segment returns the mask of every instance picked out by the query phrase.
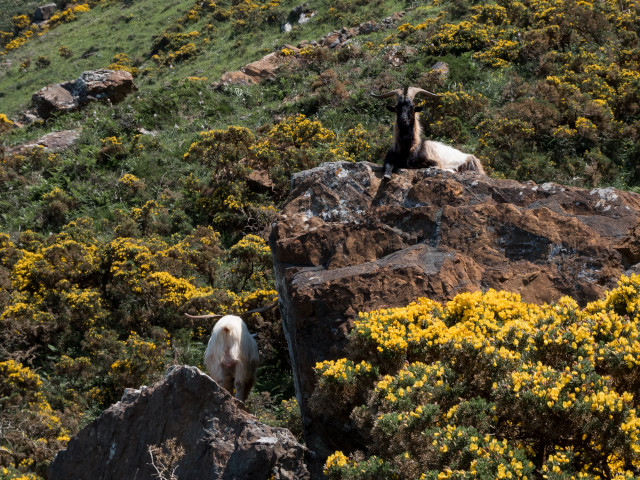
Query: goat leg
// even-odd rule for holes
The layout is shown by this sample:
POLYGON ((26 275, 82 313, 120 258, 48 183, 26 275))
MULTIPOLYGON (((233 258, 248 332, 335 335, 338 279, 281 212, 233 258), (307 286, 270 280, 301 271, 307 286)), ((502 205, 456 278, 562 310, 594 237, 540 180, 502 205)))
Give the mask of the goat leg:
POLYGON ((384 179, 388 180, 391 179, 393 173, 396 168, 396 155, 393 150, 389 150, 385 156, 384 165, 384 179))
POLYGON ((387 180, 391 179, 393 171, 393 165, 389 164, 386 164, 385 167, 384 175, 384 179, 388 179, 387 180))

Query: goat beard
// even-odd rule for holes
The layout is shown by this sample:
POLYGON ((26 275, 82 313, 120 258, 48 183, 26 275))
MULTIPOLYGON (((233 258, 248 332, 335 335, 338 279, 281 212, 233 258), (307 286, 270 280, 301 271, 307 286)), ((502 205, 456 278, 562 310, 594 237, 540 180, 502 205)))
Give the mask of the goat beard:
POLYGON ((406 154, 408 155, 413 147, 416 139, 416 134, 415 121, 413 118, 409 119, 398 117, 398 135, 397 144, 399 153, 406 154))
POLYGON ((400 158, 398 166, 402 168, 406 168, 408 160, 416 146, 419 145, 419 137, 416 142, 416 134, 414 124, 409 127, 400 129, 398 133, 398 141, 396 145, 396 150, 400 158))

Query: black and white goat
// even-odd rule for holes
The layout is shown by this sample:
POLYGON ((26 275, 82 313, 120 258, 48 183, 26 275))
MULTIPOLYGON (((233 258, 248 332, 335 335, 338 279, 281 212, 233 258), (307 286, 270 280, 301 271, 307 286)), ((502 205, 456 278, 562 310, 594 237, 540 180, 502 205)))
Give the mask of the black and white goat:
POLYGON ((387 179, 391 178, 392 173, 399 168, 419 168, 434 167, 450 171, 474 171, 481 174, 485 173, 480 161, 476 157, 439 142, 421 139, 422 131, 419 120, 419 113, 423 107, 415 106, 414 99, 417 95, 440 96, 416 87, 410 87, 403 90, 398 89, 379 95, 371 94, 376 98, 396 97, 397 101, 396 106, 386 106, 389 110, 396 113, 393 142, 385 158, 384 165, 384 177, 387 179))

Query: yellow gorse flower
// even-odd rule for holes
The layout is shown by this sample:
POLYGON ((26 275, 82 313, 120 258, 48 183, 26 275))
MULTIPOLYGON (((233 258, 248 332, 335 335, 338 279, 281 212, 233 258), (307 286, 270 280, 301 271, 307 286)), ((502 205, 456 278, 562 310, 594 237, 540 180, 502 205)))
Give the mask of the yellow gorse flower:
MULTIPOLYGON (((574 471, 575 478, 587 478, 588 469, 580 462, 606 451, 608 466, 615 478, 633 478, 628 466, 640 467, 640 421, 637 416, 636 382, 632 373, 640 366, 640 276, 621 277, 617 287, 598 300, 582 308, 571 298, 565 296, 552 305, 525 304, 517 294, 495 291, 462 293, 443 306, 431 300, 421 299, 403 308, 386 309, 360 314, 351 333, 351 340, 358 350, 372 352, 370 361, 343 358, 316 364, 320 390, 345 395, 344 385, 368 387, 366 404, 356 407, 357 417, 371 423, 371 434, 384 446, 419 433, 425 441, 398 452, 396 457, 382 460, 382 468, 400 468, 401 461, 414 461, 427 452, 432 462, 449 462, 466 454, 469 460, 464 469, 442 469, 435 475, 445 478, 452 474, 475 477, 481 467, 497 478, 532 478, 534 471, 536 432, 540 430, 551 447, 550 454, 539 468, 559 475, 574 471), (387 372, 372 383, 359 383, 355 374, 358 364, 375 373, 379 367, 387 372), (486 418, 491 432, 503 432, 494 437, 477 431, 475 418, 486 418), (556 419, 545 428, 543 419, 556 419)), ((348 462, 339 468, 333 464, 332 475, 372 468, 374 456, 367 460, 348 462)))

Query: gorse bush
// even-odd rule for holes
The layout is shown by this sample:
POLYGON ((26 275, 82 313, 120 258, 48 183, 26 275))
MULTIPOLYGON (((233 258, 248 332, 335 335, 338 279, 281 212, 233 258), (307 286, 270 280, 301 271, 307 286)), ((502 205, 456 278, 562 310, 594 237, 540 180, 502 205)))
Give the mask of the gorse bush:
POLYGON ((0 133, 3 133, 8 131, 14 126, 14 122, 9 119, 6 115, 6 114, 2 113, 1 115, 0 113, 0 133))
POLYGON ((539 306, 522 302, 517 294, 492 291, 460 294, 444 306, 425 298, 404 308, 386 309, 360 315, 350 336, 350 358, 318 363, 316 367, 319 385, 311 404, 316 409, 321 396, 323 405, 339 405, 334 413, 355 424, 365 440, 367 450, 347 456, 339 450, 326 461, 325 472, 332 479, 394 478, 402 479, 485 478, 636 478, 640 472, 640 423, 637 393, 640 386, 640 276, 622 277, 615 289, 581 309, 567 296, 555 304, 539 306))
POLYGON ((72 56, 72 52, 70 48, 66 46, 60 46, 58 50, 58 54, 63 58, 69 58, 72 56))
MULTIPOLYGON (((0 465, 19 471, 43 473, 47 463, 57 451, 64 446, 85 412, 97 412, 119 399, 124 388, 152 383, 160 377, 168 364, 178 361, 188 361, 200 365, 211 326, 206 320, 191 321, 184 317, 185 312, 237 313, 273 303, 277 297, 270 274, 271 256, 263 238, 250 234, 226 249, 221 243, 221 235, 211 227, 196 227, 187 235, 164 240, 156 234, 117 237, 110 240, 98 237, 92 220, 80 219, 62 226, 59 233, 44 237, 28 229, 14 243, 7 234, 0 234, 0 353, 5 360, 0 363, 0 403, 3 421, 12 426, 0 433, 0 465), (57 385, 54 389, 26 366, 26 362, 56 378, 57 385)), ((252 331, 264 330, 262 349, 267 353, 275 348, 271 325, 248 319, 252 331)), ((139 180, 131 175, 120 180, 132 188, 139 188, 139 180)), ((153 221, 153 212, 144 213, 144 207, 136 220, 142 223, 153 221)), ((54 191, 46 203, 53 208, 62 193, 54 191)), ((141 224, 140 231, 149 230, 141 224)))
POLYGON ((3 427, 0 433, 0 455, 13 457, 13 463, 10 468, 0 467, 0 478, 6 479, 21 478, 35 478, 35 476, 21 476, 20 470, 30 469, 40 474, 44 473, 48 461, 55 452, 64 446, 69 439, 69 430, 62 426, 61 418, 45 398, 40 377, 31 369, 11 360, 0 362, 0 407, 3 412, 3 427))
MULTIPOLYGON (((402 24, 390 42, 396 41, 397 36, 436 58, 444 56, 463 58, 467 54, 474 64, 501 73, 492 76, 498 79, 505 73, 510 79, 498 95, 493 94, 494 105, 489 104, 470 122, 454 111, 449 115, 460 118, 462 124, 477 127, 479 138, 477 154, 497 172, 517 179, 556 180, 592 185, 601 182, 621 182, 620 173, 626 170, 629 176, 622 181, 637 182, 637 170, 630 158, 636 151, 633 145, 640 140, 633 125, 638 121, 638 82, 640 78, 640 65, 633 53, 637 48, 640 29, 636 2, 594 1, 550 2, 546 1, 508 2, 478 5, 464 0, 448 6, 449 13, 419 24, 402 24)), ((466 141, 466 137, 457 137, 457 132, 444 129, 439 117, 428 120, 428 130, 436 135, 466 141)), ((475 94, 482 93, 486 86, 471 84, 475 94)))
POLYGON ((275 125, 266 133, 265 138, 252 146, 251 150, 258 165, 266 167, 271 174, 281 198, 287 191, 290 177, 293 173, 315 167, 324 161, 330 160, 328 149, 324 147, 330 144, 335 138, 335 133, 324 127, 320 121, 308 119, 305 115, 299 114, 287 118, 283 121, 275 125))
POLYGON ((275 203, 283 200, 289 192, 290 177, 294 173, 317 166, 324 161, 334 160, 336 155, 345 160, 368 159, 368 136, 362 128, 352 129, 339 141, 335 133, 322 125, 320 121, 310 119, 300 114, 285 118, 257 136, 245 127, 232 126, 222 129, 200 132, 200 140, 193 142, 184 156, 184 161, 196 161, 208 167, 211 173, 207 180, 200 180, 192 174, 184 180, 185 193, 200 216, 222 228, 237 228, 241 225, 258 231, 268 225, 276 212, 275 203), (259 178, 252 177, 252 172, 257 173, 259 178))
MULTIPOLYGON (((318 15, 299 25, 288 14, 302 2, 258 0, 151 2, 92 0, 85 4, 61 4, 48 25, 38 27, 12 5, 1 33, 0 97, 6 115, 0 114, 0 358, 39 374, 39 391, 69 436, 119 397, 123 388, 153 382, 170 362, 200 365, 211 323, 185 319, 184 313, 236 313, 273 303, 276 298, 266 237, 273 218, 289 192, 291 175, 326 161, 381 161, 392 140, 393 117, 370 95, 411 84, 441 94, 439 101, 425 101, 422 124, 425 134, 475 153, 494 176, 585 185, 636 186, 640 180, 639 23, 638 1, 477 1, 319 0, 309 6, 318 15), (115 106, 94 102, 89 107, 16 129, 33 93, 48 84, 75 79, 81 71, 107 67, 135 74, 137 91, 115 106), (281 62, 272 80, 248 87, 216 84, 223 72, 236 70, 274 51, 281 62), (12 150, 51 131, 82 128, 75 146, 53 154, 40 147, 12 150), (308 43, 298 51, 293 46, 374 19, 339 49, 308 43), (445 61, 449 69, 431 70, 436 61, 445 61), (294 26, 289 33, 280 29, 287 20, 294 26), (402 10, 391 22, 382 19, 402 10)), ((568 329, 597 323, 593 311, 571 307, 561 323, 527 305, 522 338, 496 340, 488 332, 507 328, 496 307, 486 309, 486 342, 497 349, 477 358, 462 333, 459 350, 449 336, 476 314, 476 304, 521 305, 507 294, 459 297, 470 317, 428 303, 423 317, 443 331, 432 346, 407 335, 412 321, 354 334, 352 358, 318 367, 322 386, 312 403, 357 426, 367 451, 333 455, 327 464, 332 475, 377 478, 435 476, 514 476, 543 477, 636 474, 631 438, 631 398, 639 383, 623 354, 609 354, 614 340, 589 334, 605 353, 590 350, 582 336, 573 352, 568 329), (590 410, 602 392, 604 410, 590 410), (524 329, 530 323, 548 337, 524 329), (623 410, 610 410, 615 398, 623 410)), ((295 404, 280 401, 293 395, 279 315, 270 312, 248 319, 250 330, 259 332, 261 355, 256 412, 276 424, 300 429, 295 404)), ((47 460, 64 444, 65 432, 43 431, 41 420, 6 400, 0 412, 0 425, 33 425, 22 438, 0 439, 0 479, 42 476, 47 460)), ((611 328, 623 349, 632 343, 614 321, 611 328)), ((623 319, 634 316, 617 305, 612 310, 623 319)))

